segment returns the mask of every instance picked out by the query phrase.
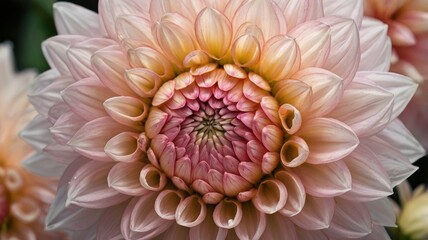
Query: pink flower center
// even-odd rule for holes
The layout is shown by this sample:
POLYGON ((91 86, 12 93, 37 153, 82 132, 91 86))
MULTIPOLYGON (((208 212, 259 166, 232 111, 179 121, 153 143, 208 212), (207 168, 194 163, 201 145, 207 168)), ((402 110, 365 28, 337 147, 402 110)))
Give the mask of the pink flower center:
POLYGON ((283 138, 282 130, 270 120, 264 111, 261 103, 263 98, 271 98, 270 94, 253 83, 246 75, 239 79, 222 69, 217 69, 198 75, 191 75, 187 73, 163 85, 154 98, 153 103, 155 111, 152 110, 147 119, 146 132, 152 140, 151 147, 154 153, 154 157, 149 156, 153 165, 157 165, 172 181, 180 189, 196 192, 203 195, 210 194, 221 200, 222 196, 236 197, 245 199, 252 194, 263 176, 270 173, 276 166, 272 162, 278 163, 277 148, 271 145, 267 135, 265 127, 278 129, 267 134, 272 134, 281 139, 283 138))

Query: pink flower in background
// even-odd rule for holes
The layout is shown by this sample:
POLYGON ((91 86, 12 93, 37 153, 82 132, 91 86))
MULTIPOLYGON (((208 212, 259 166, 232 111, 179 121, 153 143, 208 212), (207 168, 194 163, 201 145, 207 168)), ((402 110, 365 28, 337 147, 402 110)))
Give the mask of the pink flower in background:
POLYGON ((395 221, 387 196, 392 193, 392 189, 416 170, 411 163, 424 154, 423 149, 397 118, 417 88, 411 79, 387 71, 390 64, 390 41, 386 34, 386 25, 374 20, 364 19, 362 1, 305 1, 299 0, 199 1, 138 1, 100 0, 99 15, 69 3, 58 3, 54 6, 56 24, 59 35, 49 39, 43 44, 44 53, 52 69, 40 75, 30 89, 30 99, 39 114, 22 133, 40 152, 26 164, 41 175, 61 175, 58 192, 47 219, 47 228, 73 230, 75 239, 274 239, 280 236, 285 239, 365 238, 370 239, 386 238, 385 225, 394 225, 395 221))
POLYGON ((0 92, 0 239, 20 239, 24 240, 37 239, 61 239, 62 235, 58 233, 48 232, 44 232, 44 220, 48 211, 49 205, 54 200, 54 195, 56 182, 32 174, 21 167, 21 161, 32 152, 31 147, 18 137, 18 133, 31 119, 35 114, 30 109, 30 105, 26 96, 27 88, 31 80, 35 77, 35 73, 31 71, 27 71, 19 74, 14 74, 11 46, 8 44, 0 44, 0 81, 1 85, 0 92))
POLYGON ((428 122, 428 98, 426 92, 428 88, 428 84, 426 81, 428 77, 428 2, 424 0, 399 0, 395 1, 377 0, 365 0, 365 15, 376 18, 389 25, 388 35, 391 37, 393 49, 393 59, 391 67, 391 71, 403 74, 412 78, 416 81, 421 84, 415 95, 403 113, 400 117, 406 125, 427 150, 428 148, 428 127, 426 123, 428 122))

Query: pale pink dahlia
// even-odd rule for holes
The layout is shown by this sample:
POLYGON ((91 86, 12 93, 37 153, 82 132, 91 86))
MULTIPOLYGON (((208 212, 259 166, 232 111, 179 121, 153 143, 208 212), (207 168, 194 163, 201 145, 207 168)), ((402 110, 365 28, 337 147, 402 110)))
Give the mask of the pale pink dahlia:
POLYGON ((99 15, 72 4, 60 3, 55 5, 55 19, 59 34, 43 43, 44 53, 52 69, 40 76, 30 90, 30 98, 39 113, 23 134, 31 139, 38 138, 39 155, 29 164, 40 173, 62 175, 57 196, 50 210, 47 223, 49 229, 67 229, 75 232, 75 239, 266 239, 387 238, 383 225, 394 225, 393 212, 387 198, 393 188, 415 170, 411 163, 425 153, 421 147, 397 118, 415 91, 416 85, 409 78, 386 72, 390 64, 390 42, 386 34, 386 26, 376 21, 362 19, 363 10, 362 1, 246 0, 217 1, 201 0, 190 1, 170 0, 100 0, 99 15))
POLYGON ((56 182, 34 175, 22 168, 20 164, 24 158, 32 152, 31 147, 18 137, 18 133, 31 119, 35 114, 30 109, 30 105, 26 95, 26 91, 31 79, 36 76, 32 70, 17 74, 14 73, 11 45, 2 43, 0 47, 0 161, 0 239, 10 240, 57 239, 61 239, 62 234, 56 233, 44 232, 44 221, 49 208, 49 204, 53 201, 56 182))
POLYGON ((365 0, 365 15, 379 19, 389 26, 388 34, 392 39, 393 53, 391 71, 403 74, 412 78, 416 81, 421 84, 415 95, 403 113, 400 117, 411 131, 427 150, 428 148, 428 97, 426 93, 428 90, 428 0, 365 0))

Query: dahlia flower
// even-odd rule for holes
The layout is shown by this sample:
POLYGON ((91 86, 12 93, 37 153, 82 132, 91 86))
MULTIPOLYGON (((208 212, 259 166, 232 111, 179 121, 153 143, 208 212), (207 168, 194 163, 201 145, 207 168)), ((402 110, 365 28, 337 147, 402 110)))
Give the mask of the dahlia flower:
POLYGON ((35 77, 35 73, 31 71, 15 74, 13 68, 13 62, 10 44, 4 43, 0 45, 0 82, 2 87, 0 89, 0 239, 18 239, 27 240, 39 238, 40 239, 60 239, 61 235, 57 233, 49 233, 44 231, 44 221, 50 204, 54 198, 55 182, 32 174, 26 170, 22 168, 20 164, 25 157, 32 152, 31 147, 18 137, 18 132, 35 116, 34 111, 29 110, 30 105, 26 96, 26 91, 31 79, 35 77))
POLYGON ((394 225, 393 210, 387 198, 394 187, 416 170, 411 163, 425 153, 423 149, 397 118, 416 90, 416 84, 407 77, 387 72, 390 64, 390 44, 385 25, 378 21, 363 19, 362 1, 250 0, 246 1, 172 0, 100 0, 98 14, 69 3, 54 4, 56 26, 59 34, 43 43, 44 54, 52 69, 39 76, 30 90, 30 100, 39 113, 22 134, 30 139, 38 138, 39 155, 29 162, 34 170, 43 174, 61 176, 57 195, 47 218, 47 228, 52 229, 66 229, 75 232, 75 238, 100 239, 275 239, 337 239, 356 238, 379 239, 387 237, 383 225, 394 225))
POLYGON ((426 0, 402 0, 398 1, 378 0, 365 0, 365 15, 379 19, 389 26, 388 34, 392 40, 393 52, 391 71, 403 74, 412 78, 416 81, 421 84, 415 95, 403 113, 400 117, 406 125, 427 150, 428 148, 428 127, 426 123, 428 122, 428 98, 425 93, 428 89, 428 82, 424 80, 428 79, 428 5, 426 0))
POLYGON ((399 239, 403 238, 408 239, 428 239, 428 204, 428 192, 423 185, 418 186, 413 192, 410 185, 406 180, 397 187, 401 208, 394 202, 393 203, 396 209, 397 221, 398 229, 394 232, 393 236, 399 239))

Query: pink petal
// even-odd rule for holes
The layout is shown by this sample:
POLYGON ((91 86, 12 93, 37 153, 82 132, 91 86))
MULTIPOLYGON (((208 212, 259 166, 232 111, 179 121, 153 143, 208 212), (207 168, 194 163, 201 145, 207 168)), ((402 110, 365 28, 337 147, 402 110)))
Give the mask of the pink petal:
POLYGON ((280 153, 281 162, 283 166, 287 168, 292 167, 297 167, 302 164, 308 159, 308 155, 310 154, 310 151, 308 146, 304 139, 301 138, 296 136, 293 136, 285 142, 282 147, 280 153))
POLYGON ((275 214, 266 215, 266 228, 262 236, 261 235, 261 239, 275 239, 279 237, 277 236, 281 236, 281 239, 286 240, 298 240, 297 235, 295 231, 295 227, 293 223, 292 222, 288 220, 288 218, 277 213, 275 214))
POLYGON ((350 172, 346 165, 341 161, 337 161, 331 163, 314 165, 310 164, 304 164, 298 167, 293 169, 297 174, 305 187, 306 192, 314 196, 321 197, 326 197, 339 196, 352 189, 352 180, 350 172))
POLYGON ((106 144, 104 148, 105 153, 111 158, 116 161, 123 162, 132 162, 139 161, 141 158, 143 153, 139 147, 137 142, 139 137, 138 133, 130 132, 124 132, 120 133, 109 140, 106 144))
POLYGON ((107 113, 115 120, 120 123, 128 126, 135 127, 141 126, 143 121, 147 118, 149 108, 147 104, 140 100, 136 98, 123 96, 116 97, 110 98, 104 101, 103 105, 107 113))
POLYGON ((404 156, 393 146, 384 140, 377 137, 372 137, 369 139, 365 139, 361 141, 361 144, 375 152, 383 154, 378 154, 377 156, 381 164, 388 174, 393 187, 399 184, 406 179, 417 170, 417 167, 413 166, 410 162, 408 158, 404 156))
POLYGON ((342 159, 354 150, 358 146, 359 140, 353 131, 345 124, 334 119, 326 118, 316 118, 306 122, 297 135, 304 139, 309 148, 309 155, 307 161, 309 163, 317 164, 322 163, 333 162, 342 159))
POLYGON ((387 173, 377 158, 376 154, 362 145, 361 145, 343 160, 351 173, 352 181, 352 189, 340 197, 352 201, 366 202, 379 199, 380 198, 388 196, 392 193, 392 187, 387 173))
POLYGON ((66 205, 74 204, 82 207, 93 208, 104 208, 115 205, 129 198, 130 196, 124 195, 109 187, 107 182, 108 174, 113 165, 108 163, 104 163, 96 161, 89 161, 76 171, 73 178, 69 183, 67 201, 66 205))
MULTIPOLYGON (((292 30, 289 34, 290 36, 295 37, 300 50, 301 56, 301 69, 309 67, 318 67, 322 66, 325 62, 330 51, 330 43, 331 39, 330 29, 328 25, 321 23, 317 21, 308 21, 310 22, 305 22, 292 30)), ((309 1, 293 1, 296 2, 307 2, 309 1)), ((308 5, 313 6, 312 3, 308 5)))
POLYGON ((194 227, 190 228, 189 237, 190 240, 198 240, 202 239, 211 240, 225 240, 228 233, 228 230, 224 228, 221 228, 217 226, 213 219, 216 216, 213 216, 213 209, 212 211, 209 207, 207 214, 207 216, 202 223, 194 227))
POLYGON ((400 120, 396 119, 389 124, 384 130, 377 134, 377 138, 378 137, 387 142, 399 150, 401 154, 408 158, 412 163, 419 159, 425 155, 425 150, 421 145, 409 131, 400 120))
MULTIPOLYGON (((153 97, 156 93, 161 85, 161 79, 156 73, 151 70, 144 68, 134 68, 126 70, 125 74, 125 78, 128 86, 135 92, 140 96, 146 98, 153 97)), ((173 83, 173 81, 170 82, 173 83)))
POLYGON ((178 224, 187 227, 194 227, 202 223, 206 217, 207 211, 207 207, 203 201, 196 195, 191 195, 182 201, 178 206, 175 214, 175 218, 178 224))
POLYGON ((220 228, 231 229, 235 227, 241 222, 243 213, 242 212, 241 202, 240 202, 236 200, 230 200, 226 199, 217 204, 215 208, 212 216, 213 216, 214 223, 220 228))
MULTIPOLYGON (((324 68, 336 74, 344 79, 344 86, 346 87, 352 80, 358 68, 360 57, 359 36, 358 29, 355 22, 351 20, 335 17, 329 17, 318 20, 323 23, 329 25, 331 30, 331 48, 335 50, 330 52, 326 62, 323 67, 324 68)), ((346 4, 346 10, 353 6, 342 0, 343 4, 346 4)))
POLYGON ((391 63, 390 59, 391 57, 391 42, 387 34, 387 25, 378 20, 373 19, 369 18, 364 18, 362 24, 360 31, 360 35, 361 57, 360 64, 358 70, 361 71, 388 71, 391 63))
POLYGON ((108 208, 100 218, 97 228, 96 236, 100 239, 120 239, 122 236, 123 238, 120 227, 121 223, 121 219, 116 216, 121 216, 125 209, 127 205, 127 202, 118 206, 114 206, 110 208, 108 208))
POLYGON ((371 81, 376 83, 376 84, 394 95, 392 114, 391 119, 397 118, 407 105, 415 93, 417 88, 417 84, 410 78, 395 73, 385 72, 360 72, 355 76, 358 78, 364 79, 367 81, 371 81))
POLYGON ((335 201, 335 212, 329 228, 323 231, 328 236, 335 238, 356 238, 363 237, 368 234, 372 232, 372 225, 370 216, 369 212, 366 207, 362 204, 354 201, 349 201, 336 198, 335 201))
POLYGON ((111 161, 110 157, 105 153, 104 148, 107 142, 113 137, 118 134, 122 132, 126 132, 127 130, 124 126, 120 125, 115 122, 109 117, 103 117, 91 121, 87 123, 81 128, 76 133, 73 137, 68 143, 76 151, 84 156, 95 160, 104 161, 111 161))
POLYGON ((350 18, 354 20, 358 27, 360 27, 363 19, 363 10, 364 10, 362 1, 350 1, 352 2, 345 0, 323 0, 323 4, 325 16, 337 16, 345 18, 350 18))
POLYGON ((72 112, 67 112, 69 113, 62 114, 55 123, 54 126, 50 127, 50 131, 55 139, 57 141, 62 144, 66 144, 72 137, 86 122, 86 120, 85 120, 76 114, 72 112))
POLYGON ((295 0, 285 1, 275 0, 280 7, 284 10, 284 16, 286 20, 288 29, 294 29, 298 25, 307 21, 318 19, 324 15, 323 11, 323 4, 321 0, 317 0, 313 1, 309 0, 295 0))
POLYGON ((372 220, 374 224, 391 227, 397 227, 396 222, 396 214, 394 213, 394 209, 390 199, 388 198, 383 198, 378 200, 365 203, 365 205, 367 208, 372 220))
POLYGON ((292 222, 305 230, 305 231, 310 230, 316 230, 325 229, 329 227, 333 217, 335 206, 335 202, 333 198, 319 198, 307 195, 305 205, 300 213, 290 218, 292 222))
POLYGON ((303 184, 297 175, 289 171, 279 171, 275 174, 275 178, 283 183, 287 190, 288 195, 287 200, 283 208, 278 212, 285 216, 290 217, 294 216, 300 212, 304 206, 306 197, 306 193, 303 184))
POLYGON ((99 80, 92 78, 87 78, 89 79, 84 79, 73 84, 72 84, 63 90, 61 95, 64 101, 72 110, 74 112, 83 118, 89 121, 93 120, 97 118, 103 117, 107 115, 105 109, 104 111, 103 102, 109 98, 114 96, 114 93, 107 88, 103 86, 99 80))
POLYGON ((139 177, 141 185, 146 189, 152 191, 160 191, 164 188, 167 183, 167 179, 165 175, 157 168, 147 163, 141 171, 139 177))
POLYGON ((388 34, 391 38, 392 42, 395 46, 411 46, 415 44, 416 42, 416 38, 413 32, 405 25, 399 22, 395 21, 391 21, 388 25, 389 26, 388 30, 388 34))
POLYGON ((132 196, 139 196, 148 192, 142 187, 139 180, 140 172, 143 167, 143 164, 139 162, 135 162, 133 163, 118 163, 112 167, 108 174, 107 180, 108 186, 116 190, 121 193, 132 196))
POLYGON ((179 191, 171 190, 165 190, 161 192, 160 192, 156 199, 155 203, 154 208, 156 212, 159 216, 160 217, 167 220, 175 220, 175 215, 178 205, 183 201, 185 197, 183 193, 179 191))
POLYGON ((267 179, 260 183, 257 193, 252 200, 253 205, 260 211, 267 214, 272 214, 282 209, 285 205, 287 200, 288 194, 286 187, 281 181, 274 179, 267 179))
POLYGON ((46 40, 42 43, 42 47, 43 53, 50 67, 57 70, 62 74, 67 75, 69 74, 69 68, 68 70, 69 62, 66 52, 70 47, 73 44, 81 41, 86 40, 86 37, 81 36, 67 35, 60 35, 52 37, 46 40))
POLYGON ((265 230, 266 228, 266 215, 255 208, 249 203, 243 203, 242 206, 242 212, 243 214, 242 219, 239 225, 235 227, 235 231, 238 236, 240 236, 240 239, 259 239, 265 230))
POLYGON ((293 75, 293 78, 300 80, 310 86, 312 90, 312 102, 308 116, 309 117, 316 117, 325 115, 335 108, 341 99, 343 92, 343 82, 341 78, 333 73, 320 68, 308 68, 300 71, 293 75))

